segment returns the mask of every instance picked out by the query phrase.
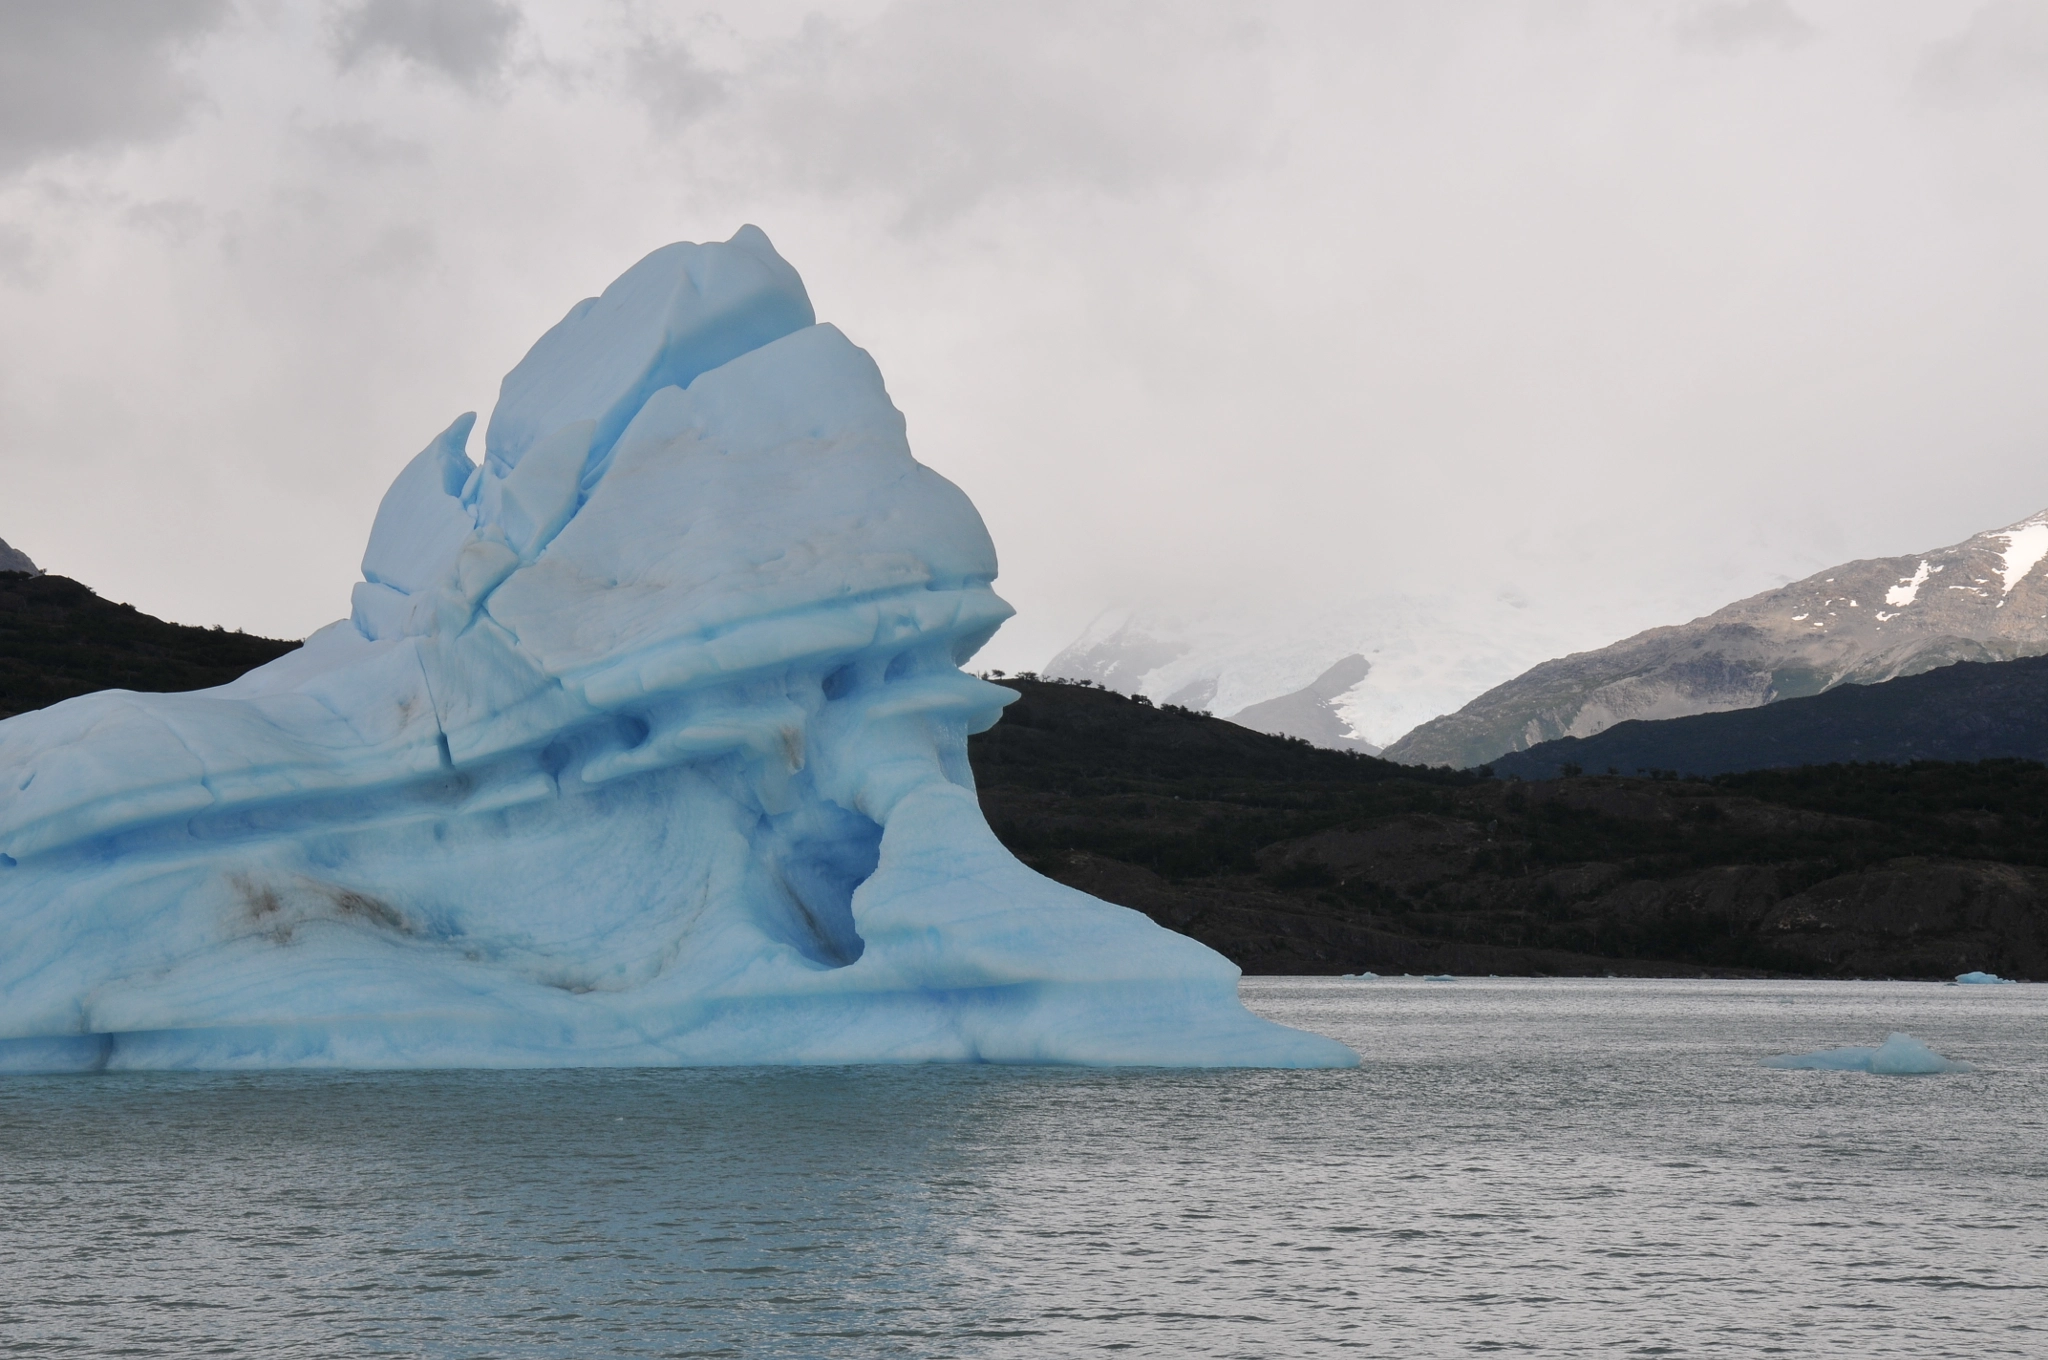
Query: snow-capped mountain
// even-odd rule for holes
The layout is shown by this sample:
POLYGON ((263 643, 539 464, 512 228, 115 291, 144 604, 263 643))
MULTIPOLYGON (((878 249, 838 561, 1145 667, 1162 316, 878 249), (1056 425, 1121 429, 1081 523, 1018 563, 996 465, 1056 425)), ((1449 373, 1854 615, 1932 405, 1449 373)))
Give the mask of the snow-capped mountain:
POLYGON ((2048 653, 2048 511, 1942 549, 1908 556, 1854 561, 1734 603, 1683 625, 1650 629, 1607 647, 1546 661, 1445 716, 1425 723, 1388 747, 1387 757, 1410 763, 1467 767, 1562 736, 1588 737, 1624 720, 1664 718, 1753 707, 1784 698, 1816 694, 1842 684, 1874 683, 1966 660, 2005 660, 2048 653))
POLYGON ((1113 690, 1213 712, 1262 731, 1298 736, 1324 746, 1374 750, 1543 659, 1586 642, 1583 622, 1567 630, 1510 588, 1488 594, 1390 595, 1323 604, 1315 609, 1276 609, 1270 599, 1240 604, 1220 603, 1200 616, 1157 608, 1122 609, 1104 614, 1043 668, 1053 678, 1091 680, 1113 690))

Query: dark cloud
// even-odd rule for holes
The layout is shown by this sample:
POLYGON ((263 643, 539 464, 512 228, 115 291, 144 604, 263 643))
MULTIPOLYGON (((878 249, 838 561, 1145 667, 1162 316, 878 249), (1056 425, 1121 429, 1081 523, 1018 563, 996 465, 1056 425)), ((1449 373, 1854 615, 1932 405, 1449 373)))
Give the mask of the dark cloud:
POLYGON ((198 87, 178 66, 178 57, 186 46, 219 26, 228 13, 224 0, 52 0, 38 2, 0 4, 0 175, 12 172, 45 157, 157 139, 177 131, 202 96, 198 87))
POLYGON ((502 74, 522 19, 519 9, 504 0, 360 0, 336 15, 333 50, 338 64, 344 70, 378 59, 394 59, 444 76, 472 91, 489 85, 502 74))

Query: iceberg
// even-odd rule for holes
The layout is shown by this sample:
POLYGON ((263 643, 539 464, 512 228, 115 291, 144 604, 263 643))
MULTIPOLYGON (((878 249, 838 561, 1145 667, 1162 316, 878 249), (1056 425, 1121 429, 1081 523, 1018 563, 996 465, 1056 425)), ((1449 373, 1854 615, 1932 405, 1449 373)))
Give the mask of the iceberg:
POLYGON ((1894 1032, 1878 1047, 1842 1047, 1804 1054, 1787 1054, 1764 1059, 1763 1066, 1778 1069, 1864 1072, 1879 1075, 1921 1075, 1945 1073, 1966 1073, 1974 1070, 1970 1064, 1946 1058, 1912 1035, 1894 1032))
POLYGON ((95 693, 0 723, 0 1070, 968 1062, 1320 1067, 1356 1065, 1348 1047, 1253 1016, 1237 999, 1238 969, 1205 946, 1031 872, 1003 849, 979 813, 965 747, 1016 696, 961 669, 1012 611, 993 591, 996 552, 968 497, 911 456, 903 423, 870 356, 815 315, 799 275, 751 225, 725 243, 668 245, 571 310, 505 378, 477 463, 466 452, 476 418, 461 415, 399 473, 374 518, 348 617, 229 686, 187 694, 95 693))
POLYGON ((1995 974, 1981 971, 1972 971, 1960 974, 1955 977, 1952 985, 1994 985, 2011 984, 2014 980, 2003 978, 1995 974))

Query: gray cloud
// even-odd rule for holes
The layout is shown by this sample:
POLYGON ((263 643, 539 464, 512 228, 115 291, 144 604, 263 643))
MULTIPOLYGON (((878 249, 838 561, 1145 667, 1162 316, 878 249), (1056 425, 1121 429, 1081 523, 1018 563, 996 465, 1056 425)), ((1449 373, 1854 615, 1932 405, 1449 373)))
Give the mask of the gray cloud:
POLYGON ((502 75, 522 20, 519 10, 505 0, 359 0, 336 15, 333 50, 338 64, 344 71, 377 59, 394 59, 444 76, 473 91, 490 85, 502 75))
POLYGON ((181 246, 191 243, 209 224, 209 215, 202 205, 188 199, 166 199, 132 205, 122 213, 123 220, 133 227, 158 234, 170 244, 181 246))
POLYGON ((640 38, 623 56, 629 88, 645 103, 658 129, 672 133, 694 122, 726 96, 727 79, 700 63, 686 44, 670 36, 649 34, 640 38))
POLYGON ((16 171, 44 157, 158 139, 177 131, 202 97, 198 86, 178 66, 181 50, 220 25, 228 13, 224 0, 65 0, 61 3, 11 3, 0 6, 0 175, 16 171))
POLYGON ((2038 0, 1994 0, 1978 9, 1960 35, 1930 47, 1918 73, 1921 90, 1938 103, 1967 104, 1997 99, 2013 93, 2048 94, 2048 4, 2038 0))
POLYGON ((343 166, 367 170, 395 166, 419 165, 427 160, 427 149, 417 140, 390 134, 365 121, 342 122, 299 126, 293 129, 309 148, 343 166))
POLYGON ((1736 0, 1730 3, 1709 4, 1686 17, 1678 26, 1679 37, 1687 46, 1726 50, 1759 45, 1794 46, 1813 38, 1815 30, 1783 0, 1736 0))
POLYGON ((906 222, 929 224, 951 220, 997 192, 1072 187, 1118 194, 1189 176, 1208 179, 1242 162, 1271 101, 1268 73, 1256 57, 1265 39, 1256 7, 1233 3, 1179 6, 1049 0, 1028 6, 992 6, 955 0, 906 0, 859 25, 812 17, 794 40, 762 48, 732 85, 737 95, 718 127, 744 123, 750 144, 789 184, 825 195, 883 191, 899 198, 906 222))

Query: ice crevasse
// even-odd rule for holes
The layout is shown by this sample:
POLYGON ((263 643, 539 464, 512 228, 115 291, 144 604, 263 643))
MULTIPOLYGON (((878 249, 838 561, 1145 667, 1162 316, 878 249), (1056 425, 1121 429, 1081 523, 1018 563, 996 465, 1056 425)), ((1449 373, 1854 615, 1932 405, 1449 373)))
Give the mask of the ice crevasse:
POLYGON ((1005 618, 991 539, 966 495, 916 460, 870 356, 815 317, 799 276, 750 226, 726 242, 661 248, 546 333, 506 379, 474 465, 465 414, 402 470, 377 511, 349 618, 314 633, 303 648, 220 689, 180 694, 98 693, 0 722, 0 1071, 307 1066, 369 1067, 978 1061, 1340 1067, 1357 1059, 1339 1043, 1253 1017, 1237 1000, 1237 968, 1200 944, 1034 874, 1002 849, 979 814, 965 748, 1014 695, 960 670, 1005 618))

